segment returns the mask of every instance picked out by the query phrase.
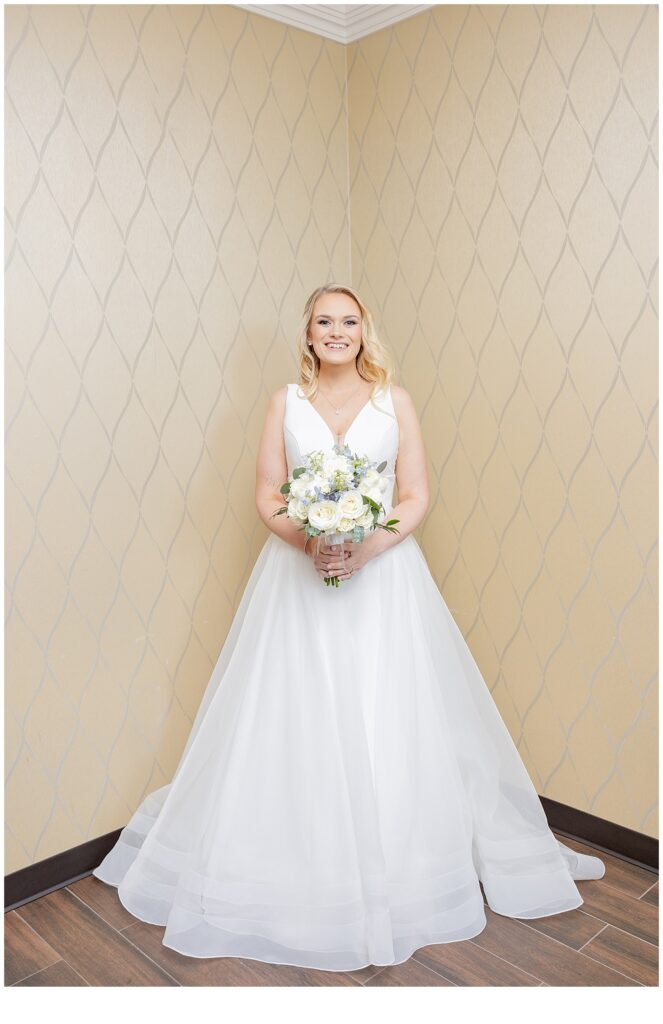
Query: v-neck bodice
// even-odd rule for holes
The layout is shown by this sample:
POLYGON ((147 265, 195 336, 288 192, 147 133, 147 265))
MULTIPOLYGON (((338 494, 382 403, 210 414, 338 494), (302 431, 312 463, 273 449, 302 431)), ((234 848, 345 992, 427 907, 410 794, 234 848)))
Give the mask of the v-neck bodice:
MULTIPOLYGON (((386 390, 378 392, 362 406, 345 433, 345 444, 358 455, 366 455, 376 463, 387 462, 383 475, 389 484, 382 499, 385 509, 389 511, 392 507, 396 460, 399 446, 399 429, 390 386, 386 390)), ((330 451, 336 443, 335 435, 321 415, 299 390, 300 384, 289 383, 287 392, 284 422, 284 440, 289 474, 303 462, 303 456, 313 450, 330 451)))
POLYGON ((334 443, 344 446, 346 442, 347 436, 354 424, 359 418, 370 403, 371 399, 369 398, 362 406, 353 419, 347 430, 345 432, 345 437, 341 439, 333 431, 322 415, 312 404, 310 400, 306 400, 314 411, 320 418, 328 429, 330 434, 334 440, 334 443))

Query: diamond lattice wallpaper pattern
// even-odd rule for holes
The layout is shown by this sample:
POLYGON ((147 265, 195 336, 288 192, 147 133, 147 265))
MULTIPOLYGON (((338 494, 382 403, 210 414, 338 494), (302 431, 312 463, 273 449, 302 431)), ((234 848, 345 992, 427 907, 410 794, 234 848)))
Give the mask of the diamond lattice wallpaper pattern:
POLYGON ((646 833, 657 835, 657 215, 657 7, 566 5, 537 6, 441 5, 348 47, 353 283, 380 314, 385 336, 398 354, 402 383, 414 397, 426 436, 433 499, 420 538, 441 591, 457 619, 540 794, 646 833))
POLYGON ((349 278, 346 69, 343 46, 228 6, 164 6, 7 6, 6 15, 7 349, 6 353, 7 703, 6 870, 14 870, 123 825, 142 795, 170 779, 248 575, 267 534, 254 506, 255 457, 268 395, 295 373, 291 338, 305 296, 323 280, 349 278))
POLYGON ((292 341, 304 298, 321 280, 352 280, 370 304, 420 411, 434 499, 418 536, 442 591, 462 628, 540 793, 652 835, 656 834, 656 334, 656 7, 435 7, 346 47, 231 6, 38 6, 6 6, 6 642, 7 872, 122 826, 143 795, 169 780, 265 532, 252 506, 255 454, 268 394, 295 374, 292 341))

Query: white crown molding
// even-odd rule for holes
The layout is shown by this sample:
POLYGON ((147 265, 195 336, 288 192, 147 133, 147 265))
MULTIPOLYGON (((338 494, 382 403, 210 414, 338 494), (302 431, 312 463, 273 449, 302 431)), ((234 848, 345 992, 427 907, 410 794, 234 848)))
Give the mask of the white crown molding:
POLYGON ((320 4, 235 4, 233 6, 277 20, 301 29, 306 30, 344 44, 349 43, 434 6, 419 4, 375 4, 353 5, 320 4))

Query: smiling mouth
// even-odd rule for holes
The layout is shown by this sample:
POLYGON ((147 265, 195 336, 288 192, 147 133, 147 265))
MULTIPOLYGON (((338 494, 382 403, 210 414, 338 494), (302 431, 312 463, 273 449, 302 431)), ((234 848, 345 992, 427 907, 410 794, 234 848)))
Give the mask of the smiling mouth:
POLYGON ((338 348, 347 348, 349 344, 345 343, 325 343, 326 348, 327 347, 338 348))

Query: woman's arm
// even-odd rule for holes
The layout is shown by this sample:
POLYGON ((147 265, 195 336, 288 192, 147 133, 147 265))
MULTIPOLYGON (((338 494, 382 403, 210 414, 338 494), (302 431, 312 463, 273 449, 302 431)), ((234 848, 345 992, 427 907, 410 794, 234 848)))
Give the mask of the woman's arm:
POLYGON ((398 421, 400 438, 396 467, 396 480, 399 502, 385 519, 397 518, 401 521, 394 526, 399 532, 394 534, 378 528, 362 542, 372 557, 399 543, 418 527, 425 515, 429 504, 429 491, 426 456, 422 433, 414 404, 408 392, 398 385, 392 385, 392 396, 398 421))
POLYGON ((286 504, 284 495, 280 493, 280 488, 287 480, 288 474, 283 431, 287 387, 282 387, 272 395, 268 408, 259 447, 256 465, 255 503, 260 518, 268 528, 286 542, 303 551, 308 538, 302 529, 296 525, 293 520, 284 514, 271 518, 273 512, 286 504))

